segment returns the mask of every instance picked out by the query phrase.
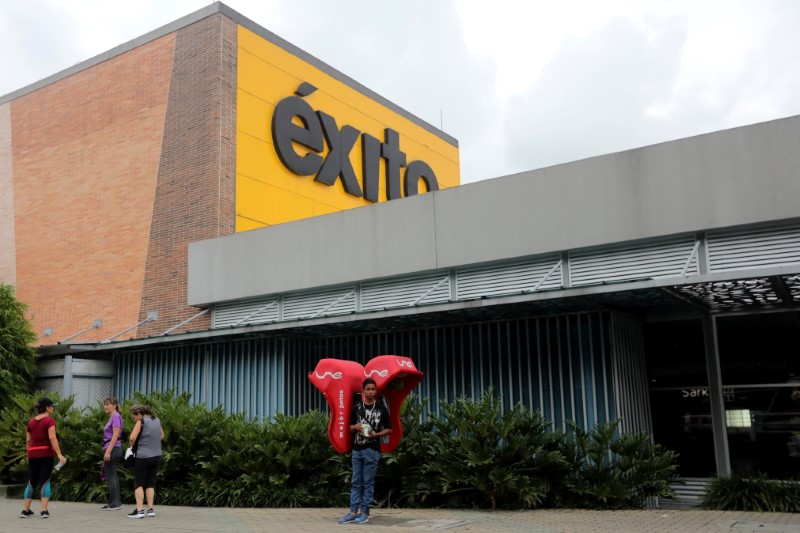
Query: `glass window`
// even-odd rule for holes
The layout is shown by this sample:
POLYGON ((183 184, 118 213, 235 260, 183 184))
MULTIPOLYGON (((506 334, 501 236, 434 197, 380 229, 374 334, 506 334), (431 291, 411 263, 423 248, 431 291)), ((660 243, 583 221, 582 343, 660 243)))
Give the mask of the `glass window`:
POLYGON ((706 386, 708 382, 702 324, 700 319, 644 324, 644 340, 650 388, 675 387, 706 386))
POLYGON ((776 384, 789 382, 800 375, 800 359, 797 355, 797 340, 800 336, 800 323, 795 313, 770 313, 766 314, 730 317, 721 317, 717 318, 718 340, 723 385, 760 384, 776 384))
POLYGON ((800 474, 800 382, 797 387, 788 386, 774 387, 737 387, 729 388, 725 401, 728 442, 733 472, 750 475, 762 472, 776 479, 787 479, 800 474))
POLYGON ((789 312, 717 318, 718 340, 723 387, 728 392, 725 396, 726 419, 732 471, 747 475, 762 472, 774 478, 788 478, 800 474, 800 359, 796 354, 796 340, 800 334, 800 323, 795 313, 789 312))

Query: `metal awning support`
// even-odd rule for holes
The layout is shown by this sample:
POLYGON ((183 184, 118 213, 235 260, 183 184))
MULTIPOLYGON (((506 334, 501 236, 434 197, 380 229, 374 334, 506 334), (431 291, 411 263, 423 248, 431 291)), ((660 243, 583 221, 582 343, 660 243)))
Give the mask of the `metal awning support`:
POLYGON ((52 328, 45 328, 44 332, 40 335, 37 338, 37 340, 42 338, 45 337, 52 335, 52 328))
POLYGON ((449 280, 449 274, 443 278, 419 298, 411 304, 410 303, 409 307, 418 305, 420 303, 437 289, 441 286, 444 282, 449 280))
POLYGON ((716 317, 706 313, 703 318, 703 332, 706 357, 706 365, 709 383, 709 392, 711 408, 712 433, 716 459, 717 476, 730 476, 732 471, 731 467, 726 422, 726 413, 724 401, 719 353, 718 336, 716 317))
POLYGON ((151 311, 147 313, 147 317, 143 320, 102 341, 103 343, 108 342, 117 337, 147 322, 153 321, 157 319, 158 315, 157 311, 151 311))
POLYGON ((255 311, 251 313, 236 323, 233 327, 238 326, 246 322, 253 317, 258 315, 264 311, 278 304, 278 300, 272 302, 259 308, 255 311))
POLYGON ((201 316, 207 313, 210 310, 208 309, 204 309, 193 316, 166 330, 162 335, 166 335, 188 323, 201 316))
POLYGON ((91 326, 60 341, 57 343, 63 343, 69 340, 79 336, 93 329, 102 327, 102 320, 98 319, 99 320, 94 320, 91 326))
POLYGON ((342 301, 348 297, 355 294, 355 290, 351 290, 346 294, 342 296, 324 308, 309 316, 308 318, 314 318, 323 314, 340 303, 342 301))
POLYGON ((784 306, 791 307, 795 306, 794 298, 791 292, 787 287, 782 277, 778 276, 770 276, 769 280, 778 297, 780 298, 784 306))
POLYGON ((523 291, 525 293, 529 293, 536 292, 549 278, 557 269, 560 269, 563 263, 563 259, 559 259, 559 260, 545 275, 542 279, 538 281, 536 285, 531 289, 523 291))
POLYGON ((685 277, 688 270, 693 260, 696 256, 698 252, 701 242, 702 241, 698 239, 695 243, 691 253, 689 257, 683 267, 680 274, 681 277, 685 277))

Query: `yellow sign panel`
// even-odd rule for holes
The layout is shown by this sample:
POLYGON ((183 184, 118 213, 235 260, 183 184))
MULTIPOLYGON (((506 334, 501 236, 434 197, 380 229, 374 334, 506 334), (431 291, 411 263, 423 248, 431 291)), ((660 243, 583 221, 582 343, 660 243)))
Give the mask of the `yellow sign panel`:
POLYGON ((238 32, 238 68, 236 166, 236 228, 238 232, 324 214, 457 185, 460 180, 458 147, 414 122, 240 25, 238 32))

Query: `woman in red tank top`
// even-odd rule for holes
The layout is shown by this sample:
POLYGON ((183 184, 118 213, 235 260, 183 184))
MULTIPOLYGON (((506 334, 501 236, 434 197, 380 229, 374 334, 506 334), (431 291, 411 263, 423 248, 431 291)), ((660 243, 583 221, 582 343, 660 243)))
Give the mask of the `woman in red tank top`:
POLYGON ((41 518, 49 518, 49 512, 47 508, 50 496, 50 479, 54 465, 54 459, 57 455, 60 465, 66 464, 66 458, 62 455, 56 435, 56 423, 52 416, 55 404, 49 398, 41 398, 35 406, 37 415, 28 422, 26 429, 26 442, 28 462, 28 482, 24 495, 24 508, 19 518, 27 518, 35 514, 30 509, 34 492, 37 486, 41 484, 40 494, 42 507, 41 518))

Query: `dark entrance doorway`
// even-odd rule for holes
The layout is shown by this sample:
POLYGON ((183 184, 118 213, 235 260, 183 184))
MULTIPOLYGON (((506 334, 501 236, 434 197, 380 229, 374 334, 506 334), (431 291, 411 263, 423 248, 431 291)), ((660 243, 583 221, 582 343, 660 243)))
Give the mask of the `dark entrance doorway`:
MULTIPOLYGON (((718 343, 730 466, 733 472, 749 475, 761 473, 777 479, 793 478, 800 474, 800 360, 795 346, 800 335, 800 322, 795 312, 777 312, 760 314, 717 317, 718 343)), ((708 381, 701 319, 644 324, 644 335, 655 441, 679 453, 679 473, 685 477, 708 477, 716 472, 708 381)))
POLYGON ((679 472, 682 477, 708 477, 716 472, 710 404, 703 338, 702 323, 699 319, 669 322, 647 323, 644 327, 645 351, 647 359, 654 438, 656 442, 678 453, 679 472))

